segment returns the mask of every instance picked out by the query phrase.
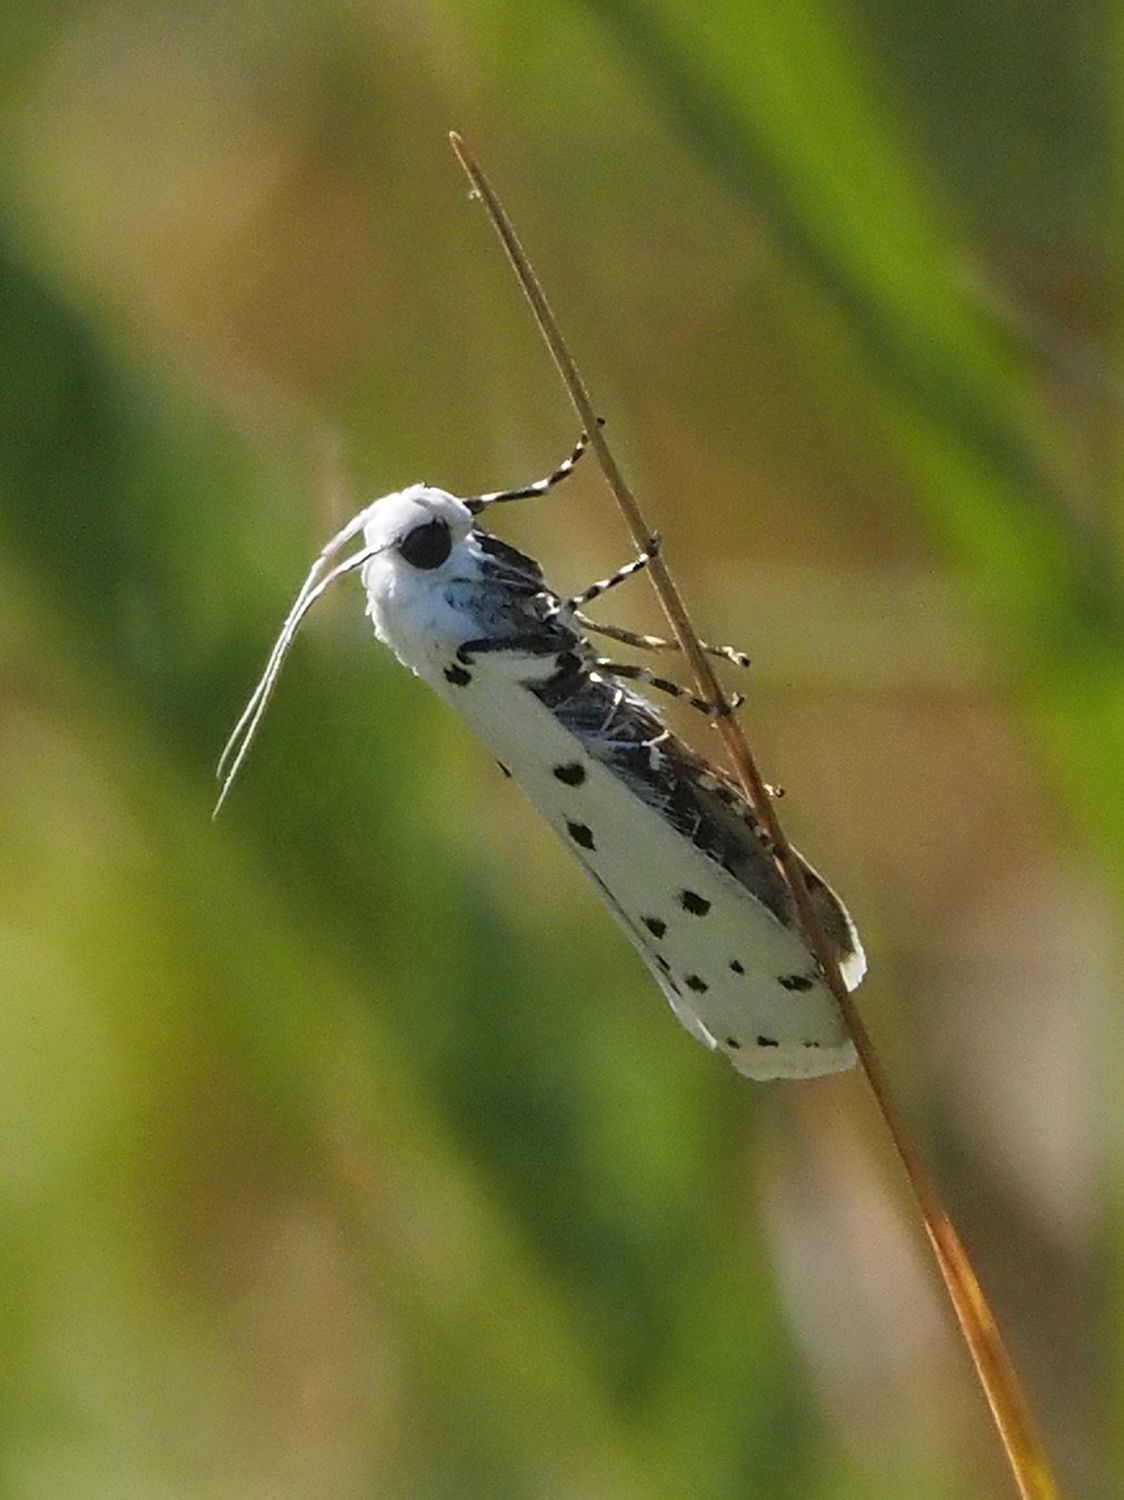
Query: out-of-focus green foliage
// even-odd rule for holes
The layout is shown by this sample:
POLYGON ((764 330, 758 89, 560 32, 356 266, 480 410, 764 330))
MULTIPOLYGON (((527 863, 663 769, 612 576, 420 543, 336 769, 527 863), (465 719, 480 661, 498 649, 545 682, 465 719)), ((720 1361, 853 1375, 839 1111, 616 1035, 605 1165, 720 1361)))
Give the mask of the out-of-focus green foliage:
MULTIPOLYGON (((1007 1482, 860 1081, 752 1089, 688 1040, 563 855, 455 721, 371 645, 355 587, 321 606, 292 655, 254 756, 217 826, 209 770, 315 548, 356 499, 423 477, 464 492, 538 475, 573 441, 571 417, 444 137, 460 127, 504 190, 703 628, 753 651, 747 724, 796 836, 850 899, 871 951, 863 1007, 999 1311, 1069 1493, 1108 1499, 1120 1467, 1119 1017, 1115 931, 1124 902, 1122 619, 1118 478, 1117 22, 1097 9, 962 0, 923 12, 874 0, 753 7, 594 0, 584 6, 140 5, 128 0, 51 12, 14 0, 2 68, 0 222, 0 1471, 14 1500, 112 1497, 743 1497, 962 1500, 1007 1482)), ((612 568, 629 546, 592 473, 503 523, 568 588, 612 568)), ((654 624, 641 589, 619 609, 654 624)))

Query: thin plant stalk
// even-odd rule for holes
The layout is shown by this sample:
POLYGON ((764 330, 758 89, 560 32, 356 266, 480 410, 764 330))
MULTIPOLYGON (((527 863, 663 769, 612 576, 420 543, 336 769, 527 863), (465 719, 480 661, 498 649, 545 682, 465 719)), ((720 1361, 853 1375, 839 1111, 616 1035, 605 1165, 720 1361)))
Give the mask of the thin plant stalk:
MULTIPOLYGON (((739 721, 727 711, 716 722, 741 786, 776 849, 776 857, 791 889, 802 933, 823 971, 842 1014, 866 1078, 916 1200, 931 1247, 1002 1442, 1021 1500, 1061 1500, 1060 1492, 1004 1341, 966 1252, 898 1111, 886 1074, 859 1013, 843 981, 838 962, 812 906, 801 866, 785 833, 739 721)), ((499 198, 462 138, 453 131, 450 142, 475 196, 482 202, 507 255, 606 480, 638 549, 646 547, 652 532, 612 453, 586 386, 543 291, 499 198)), ((699 696, 723 708, 728 702, 661 552, 646 569, 660 604, 690 666, 699 696)))

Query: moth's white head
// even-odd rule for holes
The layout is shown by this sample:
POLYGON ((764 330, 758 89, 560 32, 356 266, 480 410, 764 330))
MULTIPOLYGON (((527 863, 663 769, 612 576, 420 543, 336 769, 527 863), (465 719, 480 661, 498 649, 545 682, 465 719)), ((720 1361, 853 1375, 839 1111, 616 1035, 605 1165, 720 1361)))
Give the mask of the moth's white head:
POLYGON ((442 490, 418 484, 374 502, 363 515, 362 527, 365 558, 360 575, 367 597, 367 610, 377 635, 408 668, 432 679, 438 658, 446 658, 457 643, 475 633, 454 601, 460 589, 474 580, 476 570, 468 540, 473 526, 472 514, 465 502, 442 490))
POLYGON ((366 549, 372 556, 365 573, 377 559, 385 558, 393 566, 404 564, 420 573, 441 569, 472 528, 472 515, 463 501, 444 491, 421 484, 416 484, 404 490, 383 497, 367 508, 362 528, 366 549))
POLYGON ((253 740, 285 656, 306 613, 334 581, 359 569, 376 633, 414 670, 424 673, 425 662, 411 647, 425 634, 438 645, 443 625, 453 634, 465 621, 457 616, 456 589, 472 585, 480 555, 469 540, 475 516, 494 504, 542 495, 571 473, 588 443, 584 432, 569 457, 545 478, 517 488, 496 491, 463 500, 421 483, 374 501, 349 520, 321 549, 286 619, 261 677, 221 756, 218 773, 223 783, 216 811, 220 808, 253 740), (340 561, 333 560, 362 534, 363 545, 340 561))

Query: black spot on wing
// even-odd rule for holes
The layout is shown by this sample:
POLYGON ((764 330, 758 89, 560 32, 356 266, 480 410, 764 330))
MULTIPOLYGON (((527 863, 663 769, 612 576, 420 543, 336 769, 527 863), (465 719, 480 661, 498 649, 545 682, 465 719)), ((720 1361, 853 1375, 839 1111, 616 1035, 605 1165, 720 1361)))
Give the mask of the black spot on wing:
POLYGON ((496 764, 506 778, 511 778, 512 774, 509 768, 501 761, 497 760, 496 764))
POLYGON ((798 974, 791 974, 778 977, 778 981, 783 988, 790 991, 807 991, 813 987, 814 981, 806 976, 798 974))
POLYGON ((699 994, 706 993, 709 988, 708 983, 699 976, 695 974, 691 974, 686 976, 685 982, 688 988, 694 992, 699 994))
POLYGON ((586 825, 568 820, 566 826, 571 838, 580 846, 591 851, 596 848, 592 830, 586 825))
MULTIPOLYGON (((593 649, 579 631, 567 627, 542 604, 541 624, 559 637, 553 674, 527 687, 584 746, 591 757, 617 775, 633 793, 709 861, 726 872, 757 903, 790 930, 797 926, 791 893, 776 864, 773 847, 760 828, 756 816, 739 791, 666 729, 661 720, 629 686, 607 674, 591 674, 593 649)), ((855 949, 845 914, 828 888, 809 870, 806 875, 813 901, 827 934, 842 956, 855 949)), ((701 916, 709 910, 684 903, 685 909, 701 916)))
POLYGON ((617 682, 590 682, 587 670, 564 687, 552 681, 549 705, 572 732, 604 741, 604 752, 598 756, 687 841, 726 872, 786 927, 794 924, 791 893, 773 860, 753 812, 741 795, 715 772, 664 727, 655 715, 617 682))
POLYGON ((737 1039, 729 1035, 726 1039, 726 1046, 733 1050, 740 1050, 741 1044, 737 1039))
POLYGON ((661 939, 667 931, 667 924, 659 918, 648 916, 642 918, 644 926, 658 939, 661 939))
POLYGON ((454 663, 444 669, 444 677, 451 684, 462 686, 468 685, 472 680, 472 674, 459 665, 454 663))
POLYGON ((779 1047, 779 1042, 775 1039, 762 1035, 758 1035, 756 1039, 758 1046, 765 1047, 779 1047))
POLYGON ((680 898, 681 904, 685 910, 695 915, 702 916, 706 915, 711 908, 711 902, 697 893, 685 888, 681 893, 680 898))
POLYGON ((559 765, 553 767, 553 774, 559 781, 571 786, 580 786, 586 779, 586 770, 578 761, 559 765))
POLYGON ((729 962, 729 967, 734 974, 744 975, 745 971, 744 967, 739 960, 734 959, 729 962))

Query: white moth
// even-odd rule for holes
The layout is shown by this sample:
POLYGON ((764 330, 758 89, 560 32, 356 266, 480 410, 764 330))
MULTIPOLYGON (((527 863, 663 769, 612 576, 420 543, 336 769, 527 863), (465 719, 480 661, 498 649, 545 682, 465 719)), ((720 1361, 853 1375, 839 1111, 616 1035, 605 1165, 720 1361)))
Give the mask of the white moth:
MULTIPOLYGON (((580 607, 645 566, 659 547, 656 538, 637 561, 571 599, 551 591, 537 562, 476 526, 475 517, 491 504, 541 494, 573 470, 585 438, 557 471, 532 485, 464 500, 422 483, 373 501, 324 547, 290 611, 258 686, 229 741, 219 767, 223 802, 259 724, 286 653, 307 610, 334 580, 358 568, 376 636, 460 713, 573 852, 654 976, 680 1022, 701 1042, 724 1053, 739 1072, 754 1079, 813 1076, 849 1067, 855 1058, 836 1003, 799 931, 791 894, 754 814, 736 786, 669 731, 649 701, 625 684, 636 679, 684 698, 711 715, 714 708, 644 669, 603 662, 588 639, 591 631, 656 649, 668 643, 592 623, 580 607), (357 548, 341 561, 331 562, 354 539, 357 548)), ((862 979, 866 959, 844 905, 805 863, 809 892, 850 990, 862 979)), ((739 652, 707 648, 744 664, 739 652)))

